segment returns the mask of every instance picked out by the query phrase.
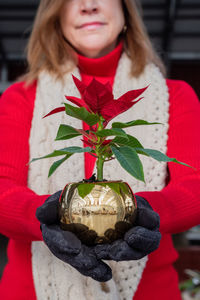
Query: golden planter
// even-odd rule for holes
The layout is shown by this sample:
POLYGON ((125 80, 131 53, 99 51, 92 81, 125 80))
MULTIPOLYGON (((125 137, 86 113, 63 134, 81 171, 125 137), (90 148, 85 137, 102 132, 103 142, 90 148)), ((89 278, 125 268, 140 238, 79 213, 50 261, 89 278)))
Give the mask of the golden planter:
POLYGON ((118 181, 104 181, 100 182, 88 182, 70 183, 66 185, 61 194, 60 199, 59 206, 60 224, 62 229, 70 231, 76 234, 82 242, 88 245, 94 245, 92 244, 111 242, 122 237, 127 230, 132 226, 136 213, 136 201, 132 190, 126 182, 118 181))

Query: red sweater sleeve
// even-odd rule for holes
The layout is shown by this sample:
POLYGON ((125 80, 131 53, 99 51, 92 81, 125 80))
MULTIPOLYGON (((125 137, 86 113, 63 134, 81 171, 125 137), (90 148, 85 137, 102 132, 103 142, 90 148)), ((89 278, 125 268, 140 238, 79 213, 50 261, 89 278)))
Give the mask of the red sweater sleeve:
POLYGON ((170 157, 174 157, 181 161, 186 163, 196 168, 196 170, 173 163, 168 163, 169 175, 170 180, 168 184, 162 191, 156 192, 141 192, 137 194, 143 196, 150 203, 154 210, 159 213, 161 222, 160 227, 161 232, 166 233, 177 233, 188 229, 199 224, 200 222, 200 104, 194 90, 186 83, 182 81, 167 80, 167 84, 169 89, 170 101, 170 106, 169 110, 170 116, 169 120, 168 143, 167 155, 170 157))
POLYGON ((0 232, 10 238, 17 239, 21 239, 30 241, 35 240, 42 240, 42 236, 40 230, 40 224, 35 216, 36 208, 41 205, 47 197, 47 195, 41 196, 37 195, 27 187, 27 180, 28 168, 27 164, 29 160, 29 139, 36 87, 36 82, 28 88, 25 88, 22 82, 13 85, 5 91, 0 100, 0 184, 0 232))

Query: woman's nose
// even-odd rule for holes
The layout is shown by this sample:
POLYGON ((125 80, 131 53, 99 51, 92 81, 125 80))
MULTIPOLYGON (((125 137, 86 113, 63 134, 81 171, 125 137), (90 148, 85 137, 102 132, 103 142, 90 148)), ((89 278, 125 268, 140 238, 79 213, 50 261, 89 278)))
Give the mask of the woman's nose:
POLYGON ((81 3, 81 12, 85 14, 86 13, 90 13, 88 14, 95 13, 98 11, 98 0, 82 0, 81 3))

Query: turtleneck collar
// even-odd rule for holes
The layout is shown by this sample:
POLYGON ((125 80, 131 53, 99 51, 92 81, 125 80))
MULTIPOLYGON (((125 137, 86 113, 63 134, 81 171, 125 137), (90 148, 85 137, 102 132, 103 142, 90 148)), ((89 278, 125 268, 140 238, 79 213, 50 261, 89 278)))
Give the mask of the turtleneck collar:
POLYGON ((123 43, 121 40, 119 43, 113 51, 102 57, 98 58, 89 58, 78 54, 78 66, 81 73, 82 74, 89 76, 102 77, 113 77, 115 74, 119 59, 121 55, 123 47, 123 43))

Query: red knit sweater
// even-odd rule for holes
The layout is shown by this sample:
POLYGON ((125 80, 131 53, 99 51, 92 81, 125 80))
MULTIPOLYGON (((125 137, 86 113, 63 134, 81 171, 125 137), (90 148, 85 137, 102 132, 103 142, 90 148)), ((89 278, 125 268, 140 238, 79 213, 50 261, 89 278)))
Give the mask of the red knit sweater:
MULTIPOLYGON (((34 105, 37 82, 25 89, 24 83, 20 82, 13 85, 5 91, 0 100, 0 139, 1 143, 0 150, 0 232, 10 238, 8 246, 8 263, 4 271, 0 286, 0 300, 36 300, 32 274, 31 259, 31 241, 42 240, 39 223, 35 216, 36 208, 45 201, 47 195, 39 196, 27 188, 27 181, 29 154, 29 138, 34 105)), ((162 191, 154 192, 145 192, 138 193, 149 201, 152 207, 160 214, 162 238, 159 249, 149 255, 149 259, 137 291, 133 300, 170 300, 176 300, 181 299, 177 283, 177 276, 171 264, 177 259, 177 254, 173 246, 170 234, 183 231, 200 223, 200 207, 199 203, 200 195, 200 172, 172 163, 169 166, 169 183, 162 191)), ((200 127, 199 117, 200 113, 200 107, 197 97, 191 87, 184 82, 180 81, 167 80, 170 97, 170 111, 167 154, 187 163, 199 169, 200 163, 200 141, 199 137, 200 127)), ((87 83, 93 75, 103 82, 110 81, 112 84, 121 50, 119 45, 114 51, 103 58, 97 59, 79 58, 79 62, 82 79, 87 83)), ((94 162, 91 156, 86 155, 85 173, 87 177, 91 176, 94 162)))

